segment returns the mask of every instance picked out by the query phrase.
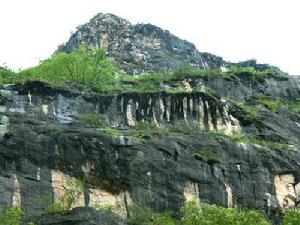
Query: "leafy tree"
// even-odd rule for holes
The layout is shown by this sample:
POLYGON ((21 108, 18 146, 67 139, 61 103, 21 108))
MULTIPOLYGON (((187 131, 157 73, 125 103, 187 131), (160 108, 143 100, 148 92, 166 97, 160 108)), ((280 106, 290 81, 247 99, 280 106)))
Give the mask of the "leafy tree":
POLYGON ((78 50, 70 53, 61 52, 53 55, 52 57, 41 62, 39 66, 28 69, 22 71, 16 76, 16 80, 20 81, 33 80, 39 80, 48 82, 56 84, 75 83, 92 87, 98 87, 104 90, 110 84, 114 81, 116 73, 118 72, 113 61, 105 57, 105 50, 103 49, 98 50, 92 49, 84 45, 82 45, 78 50))

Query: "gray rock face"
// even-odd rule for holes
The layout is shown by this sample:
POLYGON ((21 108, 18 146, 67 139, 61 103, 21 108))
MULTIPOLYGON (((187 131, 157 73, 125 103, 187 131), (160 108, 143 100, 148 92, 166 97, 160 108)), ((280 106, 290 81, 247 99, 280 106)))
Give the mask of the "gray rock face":
POLYGON ((78 27, 78 30, 74 33, 66 44, 59 47, 58 51, 63 51, 70 52, 78 49, 79 45, 85 43, 94 48, 107 48, 109 56, 113 57, 124 71, 130 74, 140 73, 146 71, 162 71, 176 68, 176 67, 189 65, 197 67, 214 69, 227 66, 229 64, 220 57, 207 53, 200 53, 192 43, 181 39, 173 35, 168 31, 150 24, 141 24, 133 25, 128 21, 111 14, 100 14, 97 15, 88 23, 78 27))
MULTIPOLYGON (((101 131, 88 128, 78 120, 79 116, 87 112, 101 113, 106 114, 112 127, 116 122, 123 127, 130 126, 130 121, 142 120, 156 122, 161 126, 168 122, 166 118, 168 110, 162 110, 163 106, 167 108, 169 98, 174 110, 169 112, 175 122, 181 120, 188 124, 196 123, 201 126, 199 115, 203 117, 203 129, 207 131, 218 129, 227 120, 233 126, 240 113, 215 97, 210 97, 203 93, 185 93, 169 95, 165 93, 107 95, 93 94, 83 94, 78 91, 62 90, 48 87, 42 83, 34 82, 20 86, 10 87, 0 92, 1 118, 4 127, 0 144, 0 209, 19 205, 30 215, 43 211, 46 207, 41 200, 43 196, 49 196, 56 201, 60 200, 71 177, 84 179, 87 185, 84 192, 74 206, 98 206, 113 205, 117 214, 124 218, 130 215, 130 205, 134 204, 159 211, 172 210, 177 213, 186 200, 196 199, 198 201, 213 203, 225 206, 257 208, 269 211, 289 208, 295 206, 300 195, 300 140, 299 117, 284 111, 276 113, 261 108, 262 121, 249 124, 238 121, 240 131, 273 140, 285 140, 295 147, 291 151, 278 150, 276 146, 263 147, 257 144, 238 142, 212 136, 209 132, 163 137, 146 141, 139 140, 129 143, 122 141, 122 137, 113 138, 106 135, 101 131), (218 160, 200 160, 193 155, 208 148, 218 160), (188 105, 196 102, 198 98, 205 102, 202 115, 188 105), (227 114, 222 107, 228 107, 227 114), (186 97, 188 104, 184 108, 186 97), (154 100, 163 99, 161 103, 154 100), (146 113, 141 117, 143 109, 146 113), (208 126, 211 120, 212 127, 208 126), (130 117, 127 112, 132 112, 130 117)), ((78 209, 68 214, 51 217, 36 217, 37 224, 66 224, 68 220, 74 224, 101 224, 88 219, 89 215, 93 218, 102 213, 85 209, 78 209)), ((276 96, 277 90, 273 84, 269 87, 276 96)), ((115 224, 122 224, 121 220, 114 218, 115 224)))

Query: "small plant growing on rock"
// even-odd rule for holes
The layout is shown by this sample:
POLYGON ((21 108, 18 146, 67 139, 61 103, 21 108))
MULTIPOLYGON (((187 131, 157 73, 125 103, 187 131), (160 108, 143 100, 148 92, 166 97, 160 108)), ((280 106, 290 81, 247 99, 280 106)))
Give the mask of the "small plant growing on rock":
POLYGON ((204 147, 199 150, 194 154, 194 158, 198 160, 203 161, 207 163, 213 165, 211 164, 221 163, 220 159, 210 148, 204 147))
POLYGON ((67 185, 65 188, 64 186, 65 192, 62 200, 65 210, 69 211, 73 205, 79 198, 82 194, 84 190, 84 185, 83 181, 80 180, 75 178, 71 178, 67 183, 67 185))
POLYGON ((62 203, 63 202, 53 202, 53 198, 50 194, 48 195, 44 195, 40 197, 41 202, 44 206, 45 208, 44 213, 47 214, 60 213, 64 211, 64 207, 62 203))
POLYGON ((90 127, 96 128, 99 127, 103 127, 107 125, 107 123, 106 116, 102 114, 92 113, 86 113, 81 116, 80 119, 82 122, 90 127))
POLYGON ((96 204, 98 205, 93 206, 97 209, 102 210, 110 212, 114 212, 116 210, 116 206, 112 204, 108 204, 102 205, 96 204))
POLYGON ((71 178, 71 179, 67 181, 67 185, 62 188, 64 188, 64 192, 60 199, 57 201, 53 202, 53 197, 50 195, 42 196, 41 199, 42 204, 45 206, 45 211, 43 211, 47 214, 58 213, 71 210, 72 207, 82 194, 84 190, 84 185, 83 181, 80 180, 75 178, 71 178))

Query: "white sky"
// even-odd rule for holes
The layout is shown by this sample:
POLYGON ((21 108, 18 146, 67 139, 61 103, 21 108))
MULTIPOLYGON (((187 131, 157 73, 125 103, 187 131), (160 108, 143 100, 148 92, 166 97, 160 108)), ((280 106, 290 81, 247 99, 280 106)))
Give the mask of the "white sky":
POLYGON ((148 22, 169 30, 176 35, 194 43, 200 51, 207 51, 223 57, 226 61, 238 61, 255 58, 261 63, 271 63, 292 74, 300 74, 300 0, 294 0, 169 0, 32 0, 0 0, 0 65, 5 63, 10 67, 16 69, 37 65, 40 60, 48 57, 55 51, 58 45, 68 40, 71 31, 74 31, 77 26, 86 22, 99 12, 112 13, 127 19, 133 23, 142 22, 148 22))

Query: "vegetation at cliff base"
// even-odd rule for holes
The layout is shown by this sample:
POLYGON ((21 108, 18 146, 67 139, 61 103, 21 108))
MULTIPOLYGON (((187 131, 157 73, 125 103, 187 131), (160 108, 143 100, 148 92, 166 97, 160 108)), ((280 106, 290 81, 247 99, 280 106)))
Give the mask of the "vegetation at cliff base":
MULTIPOLYGON (((187 201, 181 209, 180 212, 180 218, 177 219, 176 220, 171 212, 155 213, 151 210, 147 208, 142 208, 135 206, 131 208, 131 215, 128 222, 132 225, 271 225, 272 223, 267 218, 264 212, 255 210, 250 210, 235 208, 227 208, 219 206, 206 204, 200 204, 195 200, 187 201)), ((282 225, 300 225, 300 214, 298 210, 291 210, 282 214, 282 225)))
POLYGON ((270 225, 270 223, 262 212, 253 210, 247 210, 232 208, 226 208, 218 206, 205 204, 201 204, 201 208, 195 200, 184 203, 186 204, 181 209, 181 219, 174 219, 171 213, 166 212, 164 213, 153 213, 150 209, 140 208, 136 207, 132 208, 132 214, 129 220, 130 225, 270 225))
POLYGON ((20 225, 21 223, 21 219, 24 217, 25 213, 21 208, 7 208, 1 213, 0 214, 0 225, 20 225))

